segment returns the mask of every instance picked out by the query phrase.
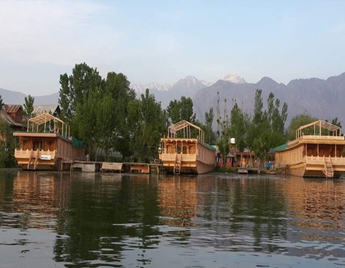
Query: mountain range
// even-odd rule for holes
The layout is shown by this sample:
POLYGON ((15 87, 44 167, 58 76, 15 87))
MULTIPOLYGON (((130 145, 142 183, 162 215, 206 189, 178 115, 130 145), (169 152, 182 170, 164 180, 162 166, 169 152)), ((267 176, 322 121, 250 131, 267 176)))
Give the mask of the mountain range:
MULTIPOLYGON (((220 116, 229 115, 235 101, 243 111, 249 114, 253 113, 255 93, 256 89, 262 89, 262 94, 264 105, 266 105, 266 101, 270 92, 274 94, 276 99, 280 100, 281 106, 285 101, 288 106, 288 124, 293 116, 303 113, 306 113, 317 118, 330 121, 336 117, 339 121, 345 125, 345 106, 343 102, 345 99, 345 73, 336 76, 333 76, 326 79, 313 78, 309 79, 297 79, 290 81, 287 85, 279 83, 268 77, 263 77, 258 83, 248 83, 241 77, 237 75, 229 75, 213 83, 209 83, 198 79, 192 76, 188 76, 172 84, 163 84, 153 83, 145 85, 133 84, 131 86, 139 95, 144 92, 146 88, 150 88, 150 93, 155 95, 156 100, 161 102, 163 109, 167 106, 171 100, 178 99, 182 96, 191 97, 193 101, 194 110, 199 120, 204 122, 204 113, 213 107, 216 116, 218 105, 220 112, 220 116)), ((0 88, 0 94, 5 104, 24 104, 25 94, 0 88)), ((59 95, 58 92, 53 94, 44 96, 34 96, 36 105, 45 105, 57 104, 59 95)))
MULTIPOLYGON (((0 95, 2 99, 5 104, 17 104, 21 105, 24 104, 25 98, 27 95, 20 92, 7 90, 7 89, 0 88, 0 95)), ((52 94, 40 96, 33 96, 35 100, 34 99, 34 104, 37 105, 53 105, 58 104, 59 92, 57 92, 52 94)))

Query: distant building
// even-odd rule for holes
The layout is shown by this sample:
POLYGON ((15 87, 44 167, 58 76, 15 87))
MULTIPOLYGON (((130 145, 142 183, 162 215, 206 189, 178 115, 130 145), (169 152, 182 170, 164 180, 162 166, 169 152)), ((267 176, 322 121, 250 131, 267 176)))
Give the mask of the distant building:
POLYGON ((23 129, 22 118, 22 109, 21 105, 7 105, 5 103, 0 111, 0 114, 1 118, 7 122, 14 131, 19 131, 23 129))
POLYGON ((37 115, 42 114, 47 112, 48 113, 52 114, 53 116, 58 117, 60 114, 61 110, 59 105, 34 105, 34 109, 33 114, 37 115))

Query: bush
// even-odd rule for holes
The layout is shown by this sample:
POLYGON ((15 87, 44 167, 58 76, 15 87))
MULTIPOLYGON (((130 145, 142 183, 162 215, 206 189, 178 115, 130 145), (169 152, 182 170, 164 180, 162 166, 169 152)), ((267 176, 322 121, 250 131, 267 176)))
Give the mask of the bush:
POLYGON ((14 149, 5 147, 4 143, 1 143, 0 146, 0 168, 9 168, 16 167, 17 164, 14 155, 14 149))

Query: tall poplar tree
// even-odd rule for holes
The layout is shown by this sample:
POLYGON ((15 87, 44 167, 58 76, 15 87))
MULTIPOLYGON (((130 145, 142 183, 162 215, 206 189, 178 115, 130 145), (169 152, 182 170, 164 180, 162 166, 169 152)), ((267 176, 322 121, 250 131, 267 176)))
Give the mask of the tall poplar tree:
POLYGON ((165 113, 162 109, 160 103, 156 101, 154 95, 150 94, 148 89, 146 89, 145 94, 142 94, 140 99, 136 99, 131 101, 128 106, 129 112, 128 119, 131 126, 131 150, 136 160, 141 161, 149 161, 157 158, 160 139, 162 134, 166 130, 167 122, 167 117, 165 113))
POLYGON ((110 94, 110 95, 114 101, 114 111, 113 121, 114 125, 112 126, 114 147, 125 157, 129 157, 132 153, 130 149, 130 135, 131 125, 128 120, 128 107, 129 103, 135 99, 136 95, 134 90, 130 88, 130 83, 125 75, 121 73, 109 72, 105 82, 105 86, 106 92, 110 94))
POLYGON ((211 107, 208 112, 205 112, 205 127, 204 125, 205 131, 205 142, 207 142, 209 144, 214 144, 216 140, 216 136, 212 129, 212 126, 214 118, 214 114, 213 107, 211 107))
POLYGON ((33 111, 34 113, 34 102, 35 98, 30 95, 28 95, 24 100, 24 104, 22 105, 23 109, 23 113, 25 120, 27 120, 34 116, 33 111))
POLYGON ((248 124, 246 121, 248 118, 242 111, 239 107, 237 103, 235 103, 231 111, 230 125, 229 132, 229 137, 231 138, 235 138, 236 142, 236 146, 239 151, 242 152, 246 146, 246 128, 248 124))
POLYGON ((170 102, 167 108, 167 112, 170 120, 172 124, 174 124, 182 120, 185 120, 189 122, 194 123, 196 119, 196 115, 193 111, 193 102, 191 98, 190 97, 186 98, 185 96, 182 96, 180 100, 176 100, 170 101, 170 102))
POLYGON ((0 110, 1 110, 4 104, 3 101, 1 94, 0 96, 0 110))
POLYGON ((288 107, 285 102, 280 112, 280 100, 275 98, 274 94, 270 93, 267 100, 267 110, 263 110, 263 105, 262 90, 257 88, 255 95, 255 102, 254 113, 248 133, 247 138, 248 145, 255 153, 262 160, 266 159, 267 153, 270 149, 279 145, 286 142, 287 138, 285 128, 285 124, 287 117, 287 113, 288 107))
MULTIPOLYGON (((61 116, 64 121, 70 125, 74 124, 73 123, 73 119, 76 114, 77 106, 79 105, 83 105, 85 98, 89 95, 90 90, 101 87, 105 83, 96 68, 89 67, 85 62, 81 64, 76 64, 72 71, 72 75, 68 75, 67 73, 60 75, 60 81, 59 101, 58 101, 61 108, 61 116)), ((72 128, 72 132, 73 130, 77 131, 76 129, 72 128)))

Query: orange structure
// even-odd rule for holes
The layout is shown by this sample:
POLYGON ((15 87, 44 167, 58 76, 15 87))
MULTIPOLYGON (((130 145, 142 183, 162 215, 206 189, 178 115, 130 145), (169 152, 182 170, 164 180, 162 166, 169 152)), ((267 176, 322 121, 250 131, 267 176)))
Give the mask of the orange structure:
POLYGON ((69 126, 59 119, 53 116, 48 113, 44 113, 28 120, 26 132, 14 132, 13 135, 19 139, 19 148, 15 149, 15 157, 20 167, 29 170, 63 170, 63 161, 72 161, 78 159, 83 159, 85 156, 84 149, 81 142, 70 136, 70 130, 69 126))
POLYGON ((280 168, 285 170, 288 174, 305 177, 315 177, 338 178, 345 172, 345 160, 344 156, 345 140, 340 127, 321 120, 303 126, 296 130, 296 139, 287 143, 286 146, 281 148, 275 152, 275 168, 278 169, 280 168))
POLYGON ((161 139, 161 146, 159 150, 159 158, 162 162, 165 170, 169 173, 179 174, 182 173, 192 173, 199 174, 213 171, 216 159, 216 150, 214 147, 204 143, 204 131, 191 123, 184 120, 172 125, 168 129, 168 136, 161 139))

